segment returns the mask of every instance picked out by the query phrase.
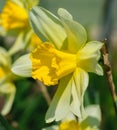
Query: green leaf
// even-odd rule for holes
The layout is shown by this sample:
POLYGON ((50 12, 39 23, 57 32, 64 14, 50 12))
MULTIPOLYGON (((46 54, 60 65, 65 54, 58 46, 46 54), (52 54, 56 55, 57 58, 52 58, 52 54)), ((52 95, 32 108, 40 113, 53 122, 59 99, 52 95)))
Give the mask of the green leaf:
POLYGON ((64 30, 60 21, 57 17, 47 10, 41 7, 34 7, 30 12, 30 22, 32 27, 36 34, 40 37, 40 33, 48 40, 53 44, 59 49, 61 48, 64 41, 66 37, 65 31, 64 30))

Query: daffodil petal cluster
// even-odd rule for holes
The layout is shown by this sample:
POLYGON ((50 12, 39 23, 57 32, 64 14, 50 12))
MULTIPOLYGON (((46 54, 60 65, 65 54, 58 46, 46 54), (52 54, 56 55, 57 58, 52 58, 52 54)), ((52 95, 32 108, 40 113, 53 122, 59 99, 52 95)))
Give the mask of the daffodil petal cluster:
POLYGON ((100 54, 99 50, 100 50, 103 44, 103 43, 96 41, 91 41, 87 43, 86 44, 87 39, 87 35, 85 30, 84 27, 77 22, 73 20, 71 14, 64 9, 59 9, 58 12, 60 19, 58 18, 48 11, 40 7, 34 7, 31 12, 30 15, 32 26, 34 30, 38 35, 40 31, 50 43, 45 43, 42 45, 38 46, 36 50, 33 51, 31 55, 32 67, 32 77, 41 81, 46 85, 54 85, 58 83, 58 81, 60 82, 56 93, 47 112, 46 117, 46 122, 50 122, 54 120, 58 121, 64 118, 68 113, 72 113, 81 118, 83 117, 84 113, 83 103, 83 99, 84 93, 88 85, 89 78, 87 72, 93 72, 97 74, 102 75, 103 71, 101 67, 98 63, 99 57, 100 59, 100 54), (35 28, 37 24, 38 24, 38 29, 35 28), (59 30, 60 28, 60 33, 58 32, 59 30))

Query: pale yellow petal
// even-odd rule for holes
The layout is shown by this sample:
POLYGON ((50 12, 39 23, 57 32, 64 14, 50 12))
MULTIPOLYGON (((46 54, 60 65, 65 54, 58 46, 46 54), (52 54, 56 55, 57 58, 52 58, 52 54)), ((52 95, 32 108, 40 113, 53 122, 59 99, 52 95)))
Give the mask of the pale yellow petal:
POLYGON ((64 42, 66 38, 66 34, 64 28, 63 28, 61 23, 59 19, 53 14, 47 10, 41 7, 38 6, 33 8, 32 9, 30 12, 30 22, 33 29, 38 36, 40 36, 40 33, 48 40, 57 48, 60 49, 62 47, 63 43, 64 42))
POLYGON ((67 10, 60 8, 58 11, 58 13, 60 17, 66 32, 67 36, 68 46, 67 44, 68 48, 67 48, 71 53, 75 53, 86 43, 87 37, 86 31, 85 29, 82 25, 77 22, 73 20, 71 15, 68 11, 67 13, 67 10))
POLYGON ((55 120, 58 121, 59 121, 66 118, 69 114, 71 114, 70 107, 69 103, 70 105, 71 95, 71 88, 72 88, 71 84, 71 80, 72 74, 69 75, 64 77, 60 80, 60 83, 58 87, 57 92, 56 92, 50 105, 48 110, 47 111, 46 116, 45 118, 47 123, 49 123, 55 120))
POLYGON ((32 75, 32 63, 30 59, 30 54, 26 54, 22 56, 15 61, 12 66, 11 70, 14 74, 24 77, 31 77, 32 75))
POLYGON ((0 86, 0 95, 4 95, 5 97, 5 103, 1 111, 2 115, 4 115, 8 114, 11 109, 14 99, 15 95, 16 89, 13 83, 9 82, 6 82, 0 86))
POLYGON ((102 73, 103 75, 103 72, 99 65, 98 66, 98 61, 100 57, 100 55, 99 51, 101 48, 103 44, 103 43, 96 41, 92 41, 88 43, 84 46, 84 47, 79 50, 77 54, 77 66, 83 69, 88 72, 93 72, 101 75, 102 73))
POLYGON ((55 120, 58 121, 59 121, 65 118, 70 114, 74 114, 75 115, 79 118, 82 118, 84 113, 83 101, 83 97, 86 89, 88 85, 88 74, 83 70, 79 68, 77 68, 74 73, 68 75, 64 77, 60 80, 60 85, 59 83, 58 89, 54 97, 46 114, 46 122, 49 123, 55 120))
POLYGON ((85 114, 84 112, 83 101, 83 97, 87 87, 88 87, 88 82, 89 80, 88 73, 84 71, 84 70, 80 68, 76 68, 76 69, 73 75, 72 80, 72 92, 71 90, 72 95, 71 106, 71 110, 77 117, 82 118, 83 118, 85 114))
MULTIPOLYGON (((78 51, 83 52, 87 54, 92 54, 98 51, 102 48, 103 44, 102 42, 96 41, 91 41, 87 43, 83 46, 85 47, 80 48, 82 49, 78 51)), ((85 56, 85 55, 84 54, 84 56, 85 56)))
POLYGON ((76 55, 71 54, 64 52, 56 50, 51 44, 46 43, 44 44, 40 44, 37 49, 34 50, 31 55, 32 64, 33 68, 32 73, 32 77, 41 81, 46 85, 52 85, 57 84, 59 79, 69 74, 74 71, 74 70, 76 66, 76 55))

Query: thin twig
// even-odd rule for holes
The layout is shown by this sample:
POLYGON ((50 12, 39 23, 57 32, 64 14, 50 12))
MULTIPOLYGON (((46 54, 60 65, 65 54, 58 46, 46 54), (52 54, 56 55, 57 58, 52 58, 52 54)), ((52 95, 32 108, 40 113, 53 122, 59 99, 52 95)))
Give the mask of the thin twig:
POLYGON ((107 45, 106 44, 107 40, 105 38, 104 43, 104 44, 101 50, 102 56, 103 54, 103 61, 105 73, 106 74, 109 85, 110 90, 113 101, 116 114, 117 116, 117 96, 115 90, 115 85, 113 81, 112 71, 110 61, 109 63, 109 59, 108 54, 109 56, 107 45))
POLYGON ((49 94, 45 85, 39 81, 37 81, 37 82, 39 89, 43 95, 48 105, 50 105, 51 99, 51 98, 49 94))

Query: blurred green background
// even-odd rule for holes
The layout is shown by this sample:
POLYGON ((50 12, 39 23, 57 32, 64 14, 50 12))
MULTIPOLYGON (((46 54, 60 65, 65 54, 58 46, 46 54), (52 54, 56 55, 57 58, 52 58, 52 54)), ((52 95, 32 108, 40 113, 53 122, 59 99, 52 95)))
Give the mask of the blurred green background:
MULTIPOLYGON (((116 87, 117 86, 117 17, 116 13, 117 11, 117 0, 41 0, 40 2, 40 6, 42 6, 51 11, 55 14, 57 14, 57 9, 60 8, 64 8, 68 10, 73 16, 75 20, 81 23, 86 29, 88 33, 88 39, 91 40, 96 39, 94 40, 99 40, 103 41, 105 37, 106 38, 108 39, 108 44, 110 56, 110 60, 112 65, 113 76, 116 87)), ((5 116, 6 120, 17 130, 40 130, 44 127, 49 125, 47 124, 46 124, 44 119, 48 106, 42 94, 34 80, 30 79, 21 79, 21 81, 14 82, 16 83, 17 89, 16 95, 12 110, 11 111, 7 116, 5 116)), ((117 117, 114 110, 112 100, 107 82, 106 78, 105 76, 101 77, 97 76, 93 74, 90 74, 90 83, 87 91, 85 95, 85 105, 92 104, 96 104, 94 103, 100 104, 100 105, 102 112, 102 117, 101 130, 117 130, 117 117)), ((55 88, 49 86, 48 90, 51 96, 53 96, 53 92, 55 91, 55 88)), ((0 12, 5 2, 5 0, 0 0, 0 12)), ((4 38, 3 40, 1 36, 0 41, 0 46, 4 45, 4 38)), ((0 126, 0 130, 5 130, 1 128, 0 126)), ((116 90, 117 92, 117 87, 116 90)))

